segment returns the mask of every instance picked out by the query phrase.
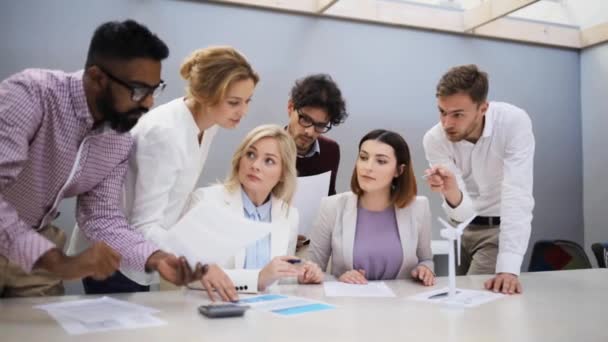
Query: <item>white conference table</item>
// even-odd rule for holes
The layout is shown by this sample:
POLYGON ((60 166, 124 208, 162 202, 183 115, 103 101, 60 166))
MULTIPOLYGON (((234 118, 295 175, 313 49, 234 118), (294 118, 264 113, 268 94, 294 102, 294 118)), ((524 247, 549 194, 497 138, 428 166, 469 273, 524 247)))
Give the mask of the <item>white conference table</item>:
MULTIPOLYGON (((208 319, 198 314, 197 307, 207 302, 206 296, 200 291, 166 291, 112 296, 120 299, 156 308, 162 311, 155 315, 169 323, 165 326, 142 329, 117 331, 73 336, 67 334, 59 324, 44 311, 33 309, 33 305, 63 300, 94 298, 90 296, 72 296, 0 300, 0 341, 78 341, 165 341, 169 342, 198 341, 358 341, 378 342, 383 341, 468 341, 575 341, 579 342, 608 341, 608 326, 604 326, 608 301, 608 270, 604 269, 532 273, 521 274, 525 294, 505 297, 498 300, 475 308, 460 310, 448 309, 436 304, 409 301, 405 297, 430 289, 409 281, 402 280, 386 282, 396 294, 397 298, 347 298, 325 297, 322 285, 279 285, 275 292, 321 300, 335 305, 337 309, 282 318, 269 313, 250 310, 242 318, 208 319)), ((469 276, 457 278, 457 287, 479 289, 488 276, 469 276)), ((437 288, 445 286, 448 278, 438 278, 437 288)))

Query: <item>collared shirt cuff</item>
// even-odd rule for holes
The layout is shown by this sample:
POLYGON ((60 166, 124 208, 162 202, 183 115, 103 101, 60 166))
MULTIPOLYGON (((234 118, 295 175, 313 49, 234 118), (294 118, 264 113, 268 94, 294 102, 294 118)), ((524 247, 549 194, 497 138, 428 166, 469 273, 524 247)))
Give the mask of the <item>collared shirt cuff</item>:
POLYGON ((160 250, 158 246, 151 242, 145 241, 141 243, 131 247, 127 252, 128 253, 123 253, 123 257, 121 263, 121 268, 128 270, 141 272, 145 272, 145 266, 148 259, 154 252, 160 250))
POLYGON ((507 252, 503 252, 498 254, 497 258, 496 273, 510 273, 519 276, 521 271, 521 265, 523 261, 523 255, 507 252))
POLYGON ((40 257, 50 250, 56 247, 56 245, 41 235, 36 231, 32 229, 28 229, 16 237, 13 242, 9 252, 9 260, 17 264, 27 273, 31 273, 34 265, 40 257))
POLYGON ((144 286, 148 286, 154 284, 160 284, 160 277, 158 272, 136 272, 128 270, 120 269, 121 273, 131 280, 139 284, 144 286))
POLYGON ((458 222, 462 222, 470 218, 474 213, 472 202, 470 198, 463 193, 462 200, 458 206, 454 208, 448 204, 444 198, 442 205, 448 217, 458 222))

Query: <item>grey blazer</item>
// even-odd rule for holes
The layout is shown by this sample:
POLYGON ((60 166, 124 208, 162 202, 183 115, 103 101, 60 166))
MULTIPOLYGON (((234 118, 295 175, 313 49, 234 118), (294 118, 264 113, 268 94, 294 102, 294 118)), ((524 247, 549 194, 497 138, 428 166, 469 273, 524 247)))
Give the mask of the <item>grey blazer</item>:
MULTIPOLYGON (((316 262, 325 272, 331 255, 331 274, 337 277, 348 271, 353 269, 353 251, 356 228, 358 198, 352 191, 324 198, 321 203, 318 217, 314 223, 310 238, 311 242, 307 257, 311 261, 316 262)), ((417 196, 411 204, 404 208, 396 208, 396 216, 403 253, 403 261, 397 277, 401 279, 408 277, 411 271, 418 265, 422 264, 433 270, 431 243, 431 221, 429 201, 425 196, 417 196)))

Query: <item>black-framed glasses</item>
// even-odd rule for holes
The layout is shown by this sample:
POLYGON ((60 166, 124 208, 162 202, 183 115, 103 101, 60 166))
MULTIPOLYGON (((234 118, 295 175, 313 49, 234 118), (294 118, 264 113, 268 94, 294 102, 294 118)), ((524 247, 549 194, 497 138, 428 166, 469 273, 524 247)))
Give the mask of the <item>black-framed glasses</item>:
POLYGON ((325 123, 315 122, 312 118, 305 114, 300 111, 300 109, 297 109, 296 111, 298 115, 298 122, 302 127, 307 128, 313 126, 314 126, 314 130, 318 133, 325 133, 329 131, 332 127, 331 123, 325 123))
POLYGON ((110 79, 128 89, 131 91, 131 97, 132 101, 136 102, 140 102, 150 95, 156 98, 162 93, 166 86, 166 84, 162 79, 156 86, 152 86, 141 84, 136 84, 130 83, 119 78, 115 76, 107 70, 101 66, 97 65, 98 68, 107 75, 110 79))

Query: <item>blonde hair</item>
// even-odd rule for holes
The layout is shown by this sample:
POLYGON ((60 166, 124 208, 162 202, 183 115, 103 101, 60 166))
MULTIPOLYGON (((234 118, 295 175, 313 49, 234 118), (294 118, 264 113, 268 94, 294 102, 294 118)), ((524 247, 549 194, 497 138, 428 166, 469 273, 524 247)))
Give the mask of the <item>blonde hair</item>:
POLYGON ((296 189, 297 176, 296 165, 296 156, 297 152, 295 143, 291 137, 282 127, 274 124, 268 124, 256 127, 247 134, 234 153, 232 159, 232 167, 229 175, 224 182, 225 187, 231 192, 235 191, 241 186, 238 176, 240 160, 244 157, 248 149, 254 144, 264 138, 273 138, 278 144, 281 161, 282 171, 280 180, 273 188, 271 192, 274 196, 282 200, 288 204, 290 204, 296 189))
POLYGON ((226 46, 212 46, 202 49, 198 49, 185 59, 180 68, 180 74, 188 83, 186 90, 187 95, 210 105, 216 105, 224 98, 228 89, 234 82, 251 79, 254 83, 254 85, 258 83, 259 77, 244 56, 232 47, 226 46))

